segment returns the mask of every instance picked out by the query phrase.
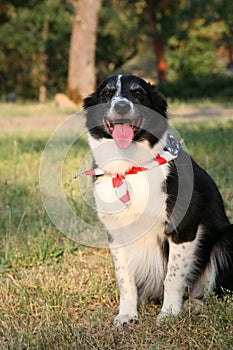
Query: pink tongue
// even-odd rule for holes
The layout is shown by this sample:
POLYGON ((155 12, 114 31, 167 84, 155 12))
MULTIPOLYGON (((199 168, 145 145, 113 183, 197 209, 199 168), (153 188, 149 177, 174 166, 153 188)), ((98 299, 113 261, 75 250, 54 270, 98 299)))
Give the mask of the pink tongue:
POLYGON ((134 134, 134 133, 132 129, 129 124, 115 124, 114 127, 114 129, 112 133, 112 137, 114 138, 116 145, 120 148, 128 148, 130 145, 132 141, 134 134))

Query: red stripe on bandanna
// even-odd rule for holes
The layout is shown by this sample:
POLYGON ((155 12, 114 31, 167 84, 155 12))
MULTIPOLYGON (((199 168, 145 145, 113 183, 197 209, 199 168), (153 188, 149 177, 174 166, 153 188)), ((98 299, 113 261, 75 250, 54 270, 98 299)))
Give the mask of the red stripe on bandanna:
POLYGON ((91 169, 86 171, 85 170, 84 174, 87 175, 95 176, 96 174, 95 169, 91 169))
POLYGON ((128 174, 126 175, 131 174, 138 174, 136 173, 141 172, 149 169, 145 168, 146 167, 137 167, 133 166, 132 168, 128 170, 125 174, 128 174))
POLYGON ((161 165, 167 163, 167 160, 159 155, 157 155, 154 159, 155 161, 159 163, 159 165, 161 165))
POLYGON ((125 195, 119 198, 122 203, 126 205, 128 205, 130 202, 130 196, 128 190, 125 195))
POLYGON ((123 183, 123 179, 125 179, 124 176, 120 175, 115 175, 117 176, 113 176, 112 179, 112 183, 114 188, 120 187, 123 183))
POLYGON ((127 186, 125 179, 126 178, 122 175, 117 175, 112 177, 112 181, 113 187, 115 190, 116 194, 118 198, 124 205, 128 205, 130 201, 130 196, 128 191, 127 186))

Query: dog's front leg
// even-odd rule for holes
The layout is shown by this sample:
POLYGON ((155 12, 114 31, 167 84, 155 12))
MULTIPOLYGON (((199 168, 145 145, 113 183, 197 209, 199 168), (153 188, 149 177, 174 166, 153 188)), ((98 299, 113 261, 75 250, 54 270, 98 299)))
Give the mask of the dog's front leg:
POLYGON ((121 247, 122 248, 116 248, 110 249, 114 260, 115 272, 118 284, 119 291, 120 297, 119 314, 114 318, 114 324, 116 327, 122 325, 124 326, 131 322, 132 323, 138 323, 138 318, 137 305, 138 301, 137 290, 134 277, 128 266, 127 255, 125 248, 121 247))
POLYGON ((166 317, 170 315, 176 315, 181 312, 183 305, 183 300, 187 285, 187 277, 190 272, 193 261, 193 257, 195 249, 196 241, 188 242, 177 244, 169 240, 169 255, 167 272, 166 277, 164 283, 164 296, 162 308, 160 313, 157 318, 157 322, 158 324, 166 317))

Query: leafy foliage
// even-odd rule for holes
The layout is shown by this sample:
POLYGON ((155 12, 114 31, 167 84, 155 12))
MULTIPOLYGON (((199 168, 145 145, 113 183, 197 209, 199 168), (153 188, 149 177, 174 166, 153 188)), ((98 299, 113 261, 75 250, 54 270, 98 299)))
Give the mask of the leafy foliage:
MULTIPOLYGON (((186 0, 173 1, 129 0, 124 1, 114 0, 103 0, 103 4, 100 12, 96 52, 96 69, 98 82, 107 76, 121 70, 125 63, 136 59, 138 69, 129 68, 129 73, 145 71, 141 75, 149 76, 141 65, 145 57, 151 56, 151 64, 155 66, 150 73, 150 77, 156 78, 156 65, 154 61, 153 40, 157 34, 162 36, 165 47, 166 58, 168 65, 168 75, 164 90, 171 97, 187 98, 200 96, 204 89, 207 96, 214 97, 214 91, 218 91, 215 76, 221 73, 219 78, 224 84, 222 95, 231 96, 232 72, 227 80, 222 74, 225 68, 231 68, 233 57, 233 6, 231 0, 213 0, 206 2, 199 0, 190 1, 186 0), (224 53, 224 59, 219 61, 216 54, 220 48, 224 53), (205 81, 206 77, 212 88, 209 96, 205 81), (174 85, 186 87, 177 90, 174 85)), ((42 60, 46 56, 46 63, 47 87, 50 98, 54 93, 66 91, 70 39, 73 17, 74 19, 76 0, 71 0, 13 1, 6 0, 0 7, 0 19, 2 24, 0 28, 0 98, 4 100, 10 92, 15 91, 19 97, 30 99, 37 99, 42 71, 42 60), (47 32, 43 31, 47 23, 47 32)))
POLYGON ((140 10, 137 5, 134 7, 128 6, 123 2, 112 2, 112 0, 105 0, 100 13, 98 34, 97 39, 96 57, 99 77, 101 78, 105 77, 113 72, 136 54, 137 50, 137 42, 139 26, 139 17, 138 13, 140 10))
POLYGON ((2 95, 6 94, 12 91, 16 90, 19 95, 29 98, 34 98, 38 96, 40 73, 41 75, 40 67, 43 53, 48 56, 48 88, 52 93, 57 90, 65 90, 65 82, 64 78, 67 74, 67 69, 69 42, 73 11, 73 7, 69 2, 65 2, 58 0, 51 1, 47 0, 39 1, 26 2, 22 5, 8 6, 5 13, 7 18, 5 22, 0 29, 0 42, 2 54, 0 56, 0 74, 1 80, 0 90, 2 95), (44 38, 42 34, 44 21, 48 21, 48 35, 44 38))

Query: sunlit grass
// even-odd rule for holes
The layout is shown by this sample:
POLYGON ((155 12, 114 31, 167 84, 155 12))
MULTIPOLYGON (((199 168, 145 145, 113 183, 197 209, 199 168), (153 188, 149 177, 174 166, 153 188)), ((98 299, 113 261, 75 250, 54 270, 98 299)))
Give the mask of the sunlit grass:
POLYGON ((80 110, 80 107, 59 107, 61 108, 56 107, 54 102, 52 101, 48 101, 47 103, 43 104, 28 102, 6 103, 0 103, 0 113, 1 117, 6 118, 13 116, 15 117, 20 116, 29 117, 33 116, 54 115, 67 113, 65 114, 71 114, 76 112, 80 110))

